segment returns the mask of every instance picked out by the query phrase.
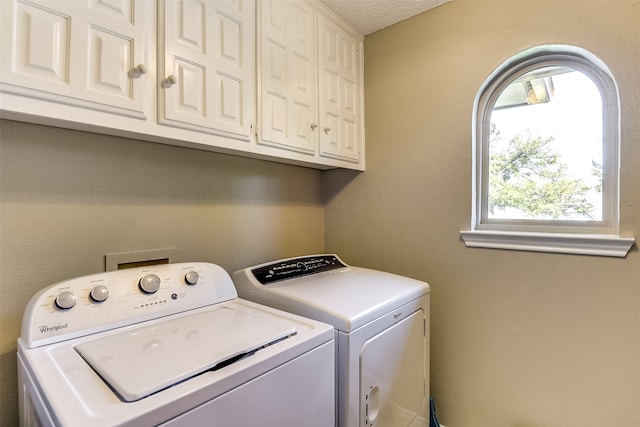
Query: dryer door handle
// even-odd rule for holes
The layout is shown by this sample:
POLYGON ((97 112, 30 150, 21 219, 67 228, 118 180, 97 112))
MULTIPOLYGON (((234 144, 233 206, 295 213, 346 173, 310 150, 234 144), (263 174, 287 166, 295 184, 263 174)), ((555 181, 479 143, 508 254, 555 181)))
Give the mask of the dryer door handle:
POLYGON ((367 420, 369 425, 373 425, 379 415, 380 407, 380 391, 378 386, 374 386, 370 388, 368 399, 366 404, 367 406, 365 411, 367 420))

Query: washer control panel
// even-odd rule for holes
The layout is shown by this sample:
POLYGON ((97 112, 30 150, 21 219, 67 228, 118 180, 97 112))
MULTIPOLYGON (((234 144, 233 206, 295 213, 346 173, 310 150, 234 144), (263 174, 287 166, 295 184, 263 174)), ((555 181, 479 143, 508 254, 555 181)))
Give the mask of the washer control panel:
POLYGON ((21 337, 29 348, 77 337, 214 304, 236 298, 237 293, 229 275, 218 265, 207 263, 180 263, 134 268, 102 273, 63 281, 47 287, 32 297, 25 311, 21 337))
POLYGON ((283 260, 273 263, 260 266, 251 270, 256 280, 263 285, 266 285, 283 280, 332 270, 347 267, 334 255, 314 255, 283 260))

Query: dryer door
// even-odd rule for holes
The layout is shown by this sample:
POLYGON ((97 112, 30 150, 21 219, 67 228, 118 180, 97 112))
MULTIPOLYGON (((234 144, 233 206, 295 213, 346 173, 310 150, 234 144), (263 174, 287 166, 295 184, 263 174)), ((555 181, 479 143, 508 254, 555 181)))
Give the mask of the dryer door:
POLYGON ((426 404, 426 367, 425 320, 424 311, 420 310, 365 342, 361 350, 360 359, 360 426, 367 427, 408 427, 415 421, 428 421, 427 414, 420 414, 426 404))

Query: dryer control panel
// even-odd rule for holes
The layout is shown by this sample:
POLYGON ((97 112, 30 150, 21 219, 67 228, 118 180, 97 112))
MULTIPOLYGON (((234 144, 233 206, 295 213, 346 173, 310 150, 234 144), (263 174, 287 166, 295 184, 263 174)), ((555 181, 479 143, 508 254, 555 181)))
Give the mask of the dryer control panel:
POLYGON ((267 285, 279 281, 341 268, 348 267, 335 255, 314 255, 283 260, 260 266, 251 270, 255 278, 263 285, 267 285))
POLYGON ((176 263, 118 270, 66 280, 50 286, 33 296, 26 308, 23 320, 21 337, 28 349, 39 346, 178 313, 237 298, 237 293, 230 277, 224 269, 212 263, 176 263))

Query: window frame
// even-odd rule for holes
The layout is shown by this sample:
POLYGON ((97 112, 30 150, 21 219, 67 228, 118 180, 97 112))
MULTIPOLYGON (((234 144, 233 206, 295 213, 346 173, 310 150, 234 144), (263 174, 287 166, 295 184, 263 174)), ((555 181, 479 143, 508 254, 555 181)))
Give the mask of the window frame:
POLYGON ((565 45, 545 45, 528 49, 511 57, 495 70, 482 85, 475 98, 472 119, 473 165, 472 176, 473 182, 471 230, 459 232, 466 246, 550 252, 573 253, 624 257, 635 242, 633 238, 619 238, 619 179, 620 111, 618 90, 614 77, 606 65, 597 57, 584 49, 565 45), (488 200, 490 125, 491 115, 496 101, 506 87, 519 77, 530 71, 549 66, 558 66, 571 68, 582 73, 591 79, 598 89, 602 100, 603 128, 602 140, 603 150, 603 192, 603 208, 601 221, 520 220, 488 217, 488 200))

